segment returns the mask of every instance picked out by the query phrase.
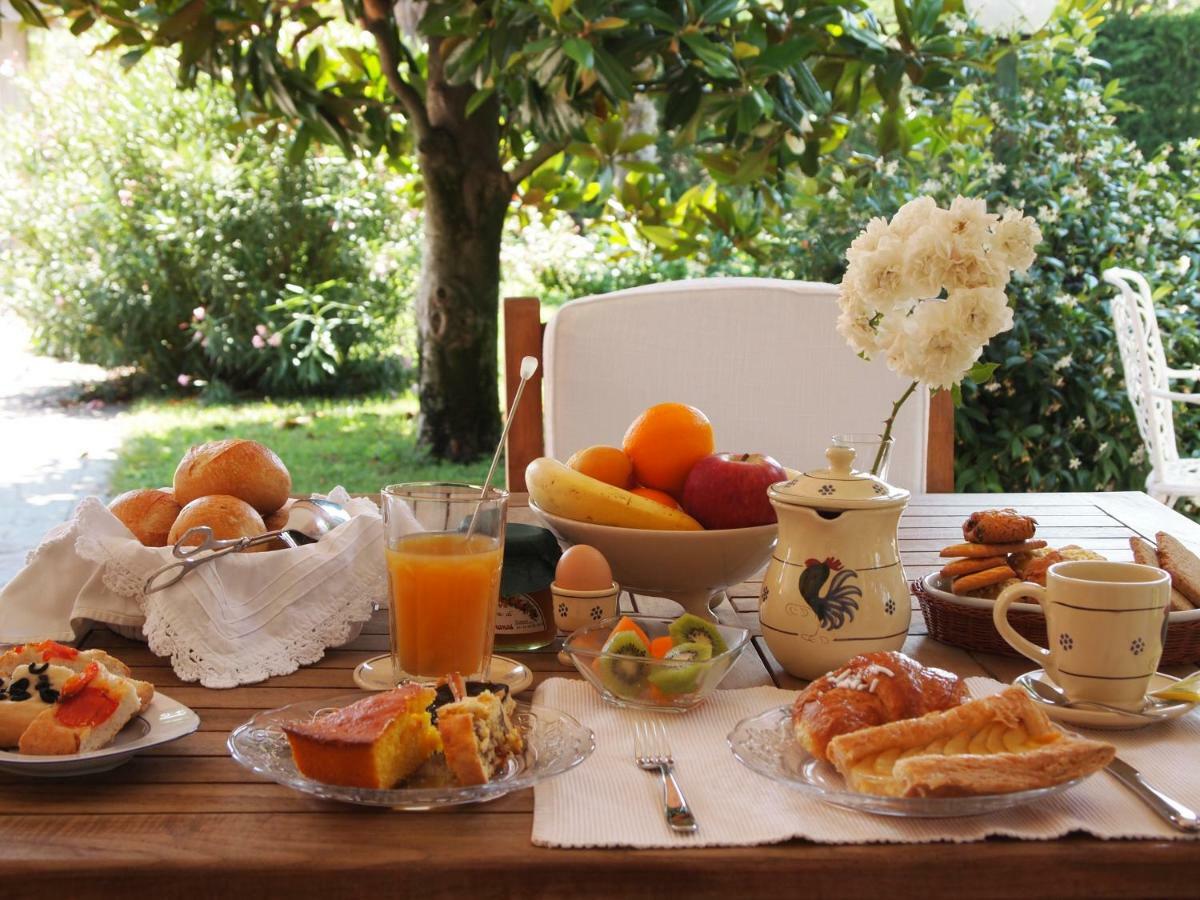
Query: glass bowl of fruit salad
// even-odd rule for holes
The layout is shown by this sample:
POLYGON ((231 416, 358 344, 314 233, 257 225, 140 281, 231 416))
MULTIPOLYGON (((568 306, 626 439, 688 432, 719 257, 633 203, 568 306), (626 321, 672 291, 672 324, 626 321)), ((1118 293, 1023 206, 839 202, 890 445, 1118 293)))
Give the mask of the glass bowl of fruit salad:
POLYGON ((716 689, 750 641, 748 629, 709 621, 696 615, 686 613, 675 619, 644 616, 626 616, 602 621, 576 630, 565 640, 563 648, 584 678, 596 688, 607 702, 623 707, 664 712, 683 712, 698 705, 716 689))

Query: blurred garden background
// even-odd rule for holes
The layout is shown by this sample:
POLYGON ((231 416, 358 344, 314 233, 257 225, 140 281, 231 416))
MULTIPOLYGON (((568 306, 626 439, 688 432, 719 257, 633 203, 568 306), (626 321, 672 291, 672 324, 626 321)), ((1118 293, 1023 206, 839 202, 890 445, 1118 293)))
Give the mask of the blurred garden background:
MULTIPOLYGON (((956 484, 961 491, 1140 489, 1148 467, 1124 387, 1101 272, 1115 264, 1141 271, 1154 288, 1169 359, 1178 367, 1200 365, 1200 17, 1196 3, 1063 1, 1034 33, 988 34, 956 0, 795 5, 829 8, 821 27, 836 40, 852 33, 866 55, 912 39, 941 60, 928 77, 913 71, 826 83, 817 67, 813 102, 853 89, 853 114, 829 116, 815 135, 802 107, 781 157, 740 153, 706 135, 676 108, 686 94, 620 99, 523 173, 504 222, 499 296, 538 296, 549 310, 574 297, 680 277, 746 275, 838 282, 849 242, 871 216, 888 216, 915 194, 931 194, 944 206, 958 194, 983 197, 994 211, 1014 206, 1037 218, 1045 238, 1035 266, 1010 286, 1017 324, 988 347, 984 360, 1000 364, 991 382, 966 385, 956 416, 956 484)), ((416 297, 421 268, 424 177, 405 148, 365 150, 316 135, 303 116, 266 115, 247 106, 228 84, 203 75, 181 90, 177 48, 143 48, 118 26, 78 15, 23 32, 25 50, 0 62, 0 305, 27 325, 37 353, 101 366, 110 374, 78 387, 77 402, 118 409, 120 434, 109 490, 168 483, 183 449, 200 440, 236 435, 262 440, 287 460, 299 491, 344 484, 351 491, 374 491, 384 482, 437 477, 481 479, 487 460, 445 461, 418 440, 416 297)), ((729 46, 685 41, 700 63, 720 72, 771 52, 751 31, 729 46)), ((783 115, 781 97, 751 86, 730 112, 729 131, 753 135, 761 119, 783 115)), ((319 84, 324 66, 373 66, 341 44, 305 44, 300 63, 319 84)), ((1177 410, 1183 455, 1200 453, 1197 409, 1177 410)), ((599 56, 568 38, 566 63, 604 76, 599 56)), ((3 12, 6 35, 42 13, 24 0, 3 12)), ((724 3, 725 17, 768 4, 724 3)), ((555 0, 556 20, 572 4, 555 0)))

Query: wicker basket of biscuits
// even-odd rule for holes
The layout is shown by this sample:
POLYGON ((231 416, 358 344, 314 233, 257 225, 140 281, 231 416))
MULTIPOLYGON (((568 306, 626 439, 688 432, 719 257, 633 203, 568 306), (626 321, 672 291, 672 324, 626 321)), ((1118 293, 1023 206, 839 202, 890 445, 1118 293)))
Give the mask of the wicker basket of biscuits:
MULTIPOLYGON (((1105 559, 1101 554, 1073 545, 1053 547, 1036 537, 1036 521, 1009 508, 975 512, 963 525, 965 542, 944 548, 940 554, 947 561, 941 570, 911 584, 924 616, 929 635, 936 640, 966 649, 1009 656, 1019 655, 994 628, 992 610, 994 599, 1008 586, 1025 580, 1045 586, 1047 569, 1055 563, 1068 560, 1105 559)), ((1168 533, 1157 534, 1157 546, 1140 537, 1129 538, 1135 561, 1162 568, 1171 574, 1173 587, 1167 634, 1161 665, 1189 663, 1200 657, 1200 559, 1168 533)), ((1047 644, 1046 623, 1038 603, 1021 601, 1010 606, 1008 620, 1020 635, 1043 646, 1047 644)))

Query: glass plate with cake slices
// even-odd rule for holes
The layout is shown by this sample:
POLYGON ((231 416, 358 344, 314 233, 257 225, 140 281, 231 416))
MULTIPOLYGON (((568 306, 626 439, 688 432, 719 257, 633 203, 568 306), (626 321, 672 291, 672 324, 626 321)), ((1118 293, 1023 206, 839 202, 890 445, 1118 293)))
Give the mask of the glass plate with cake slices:
POLYGON ((1082 782, 1086 776, 1077 778, 1051 786, 1009 793, 950 797, 895 797, 858 793, 851 790, 834 766, 810 754, 795 737, 791 705, 772 709, 740 721, 726 738, 734 757, 752 771, 793 788, 805 795, 840 807, 879 815, 921 818, 943 818, 981 815, 1026 804, 1062 793, 1082 782))
POLYGON ((509 755, 485 783, 462 786, 443 767, 437 765, 439 754, 395 788, 377 788, 328 783, 305 776, 298 768, 284 727, 300 722, 315 722, 365 698, 361 692, 336 697, 305 701, 257 714, 232 732, 227 743, 233 758, 251 770, 278 783, 318 797, 358 804, 418 811, 492 800, 563 773, 583 762, 594 750, 594 733, 565 713, 546 707, 533 708, 527 703, 516 703, 511 718, 524 743, 522 751, 509 755))
POLYGON ((37 777, 64 777, 97 773, 110 770, 127 762, 140 751, 176 740, 196 731, 200 723, 198 715, 188 707, 157 691, 145 710, 135 715, 106 747, 86 752, 62 755, 34 755, 0 750, 0 772, 37 777))

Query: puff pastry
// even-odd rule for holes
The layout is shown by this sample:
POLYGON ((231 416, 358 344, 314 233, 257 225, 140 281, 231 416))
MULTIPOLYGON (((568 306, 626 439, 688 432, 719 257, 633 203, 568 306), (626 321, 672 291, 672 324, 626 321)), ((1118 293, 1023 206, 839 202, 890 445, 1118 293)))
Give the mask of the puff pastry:
POLYGON ((73 674, 63 685, 58 701, 38 714, 20 736, 18 746, 21 754, 64 755, 97 750, 109 744, 139 710, 140 702, 133 680, 109 672, 97 662, 90 662, 83 672, 73 674))
POLYGON ((954 706, 965 700, 965 687, 957 675, 943 670, 924 666, 904 654, 893 651, 878 651, 854 657, 843 666, 814 681, 798 695, 793 707, 793 721, 797 737, 807 751, 822 759, 827 759, 826 748, 830 740, 838 735, 900 719, 915 717, 954 706))
POLYGON ((48 663, 65 668, 75 673, 83 673, 91 663, 97 663, 110 674, 131 680, 139 701, 139 712, 145 712, 153 698, 154 688, 151 683, 131 678, 131 670, 124 662, 99 649, 79 650, 57 642, 48 640, 12 647, 0 656, 0 681, 11 677, 19 666, 40 663, 48 663))
POLYGON ((1112 760, 1116 749, 1110 744, 1069 735, 1057 729, 1021 688, 1011 687, 1002 693, 917 719, 898 721, 840 736, 829 742, 828 756, 853 791, 885 796, 910 797, 957 796, 1006 793, 1049 786, 1097 771, 1112 760))

